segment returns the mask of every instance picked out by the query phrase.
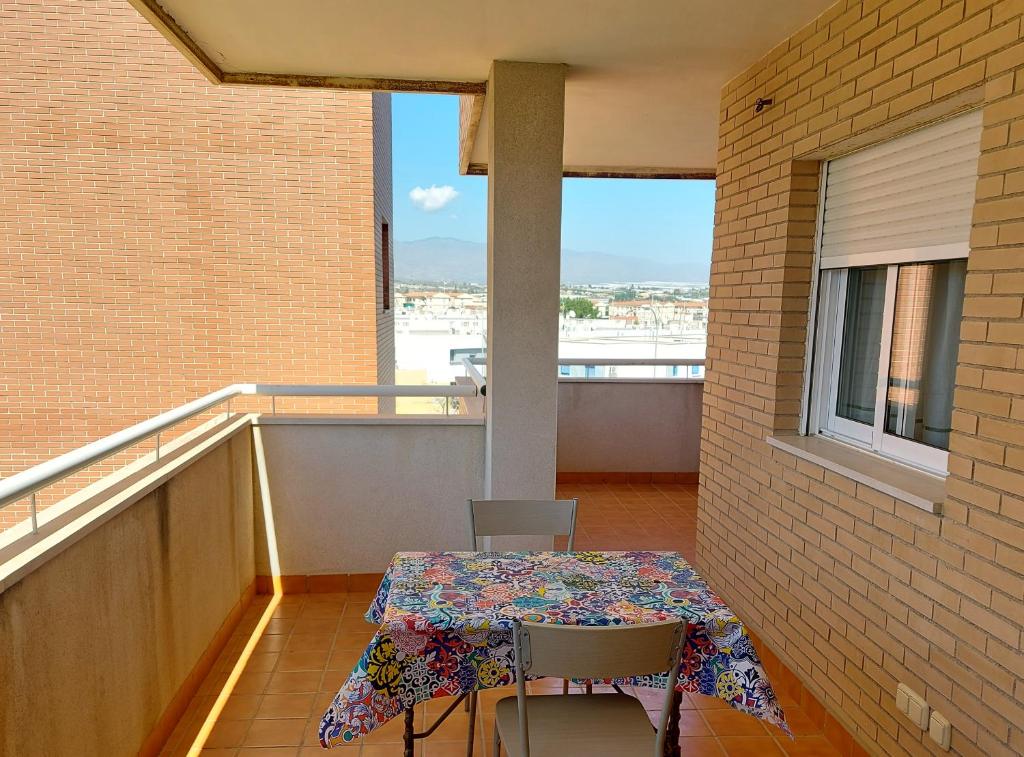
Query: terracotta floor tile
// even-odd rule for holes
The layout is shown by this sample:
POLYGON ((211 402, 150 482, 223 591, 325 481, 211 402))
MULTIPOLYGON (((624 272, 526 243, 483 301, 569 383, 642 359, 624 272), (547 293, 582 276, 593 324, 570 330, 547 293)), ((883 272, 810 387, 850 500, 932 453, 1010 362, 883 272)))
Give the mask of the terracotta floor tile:
POLYGON ((783 706, 787 722, 795 736, 808 736, 821 735, 823 731, 822 727, 816 724, 806 713, 804 709, 794 704, 783 706))
POLYGON ((700 711, 714 735, 721 737, 727 736, 736 737, 770 737, 760 721, 749 715, 729 708, 730 709, 708 709, 700 711))
POLYGON ((214 725, 204 745, 208 748, 223 748, 240 747, 249 729, 251 721, 220 721, 214 725))
MULTIPOLYGON (((370 744, 366 743, 363 747, 359 757, 398 757, 402 754, 401 750, 396 751, 396 746, 393 744, 370 744)), ((417 743, 415 753, 416 757, 421 757, 423 754, 423 741, 417 743)))
POLYGON ((283 672, 312 671, 322 671, 327 665, 329 654, 328 650, 311 650, 313 651, 289 652, 280 653, 276 670, 283 672))
POLYGON ((331 655, 326 665, 326 669, 334 671, 344 671, 346 674, 352 671, 359 660, 363 652, 363 648, 357 649, 336 649, 331 655))
MULTIPOLYGON (((301 744, 304 746, 313 746, 319 748, 319 724, 322 714, 314 714, 307 723, 301 744)), ((357 747, 361 745, 361 741, 357 741, 352 744, 344 746, 355 746, 357 747)), ((327 754, 325 751, 321 754, 327 754)))
MULTIPOLYGON (((445 721, 440 724, 428 740, 437 742, 444 741, 459 741, 465 745, 468 735, 469 715, 460 707, 453 711, 445 721)), ((425 718, 426 727, 429 728, 439 716, 440 713, 428 713, 425 718)), ((481 724, 478 714, 476 726, 476 734, 479 735, 481 724)))
POLYGON ((283 618, 272 618, 269 622, 266 629, 266 633, 271 634, 281 634, 290 633, 296 621, 294 618, 283 618))
POLYGON ((687 737, 696 737, 711 736, 715 735, 704 719, 700 711, 694 710, 682 710, 680 713, 680 735, 687 737))
POLYGON ((259 719, 309 717, 312 711, 315 695, 311 693, 301 693, 299 694, 268 694, 264 695, 254 717, 259 719))
POLYGON ((798 737, 793 740, 782 737, 776 739, 784 752, 791 757, 841 757, 840 752, 823 736, 811 736, 807 737, 798 737))
POLYGON ((244 671, 239 677, 232 691, 232 694, 262 694, 272 674, 268 672, 264 672, 244 671))
POLYGON ((314 617, 301 616, 294 621, 294 625, 292 631, 295 634, 332 634, 336 632, 341 621, 338 613, 332 616, 326 617, 314 617))
MULTIPOLYGON (((299 614, 299 620, 330 619, 336 620, 345 617, 348 605, 346 602, 340 609, 332 604, 317 603, 318 604, 303 605, 299 614)), ((365 610, 363 607, 361 612, 365 610)))
POLYGON ((710 737, 681 737, 679 741, 681 748, 681 753, 683 757, 724 757, 725 753, 716 738, 710 737))
POLYGON ((718 741, 729 757, 784 757, 784 753, 773 738, 769 737, 720 737, 718 741))
POLYGON ((294 718, 290 719, 277 719, 253 720, 251 726, 245 737, 242 745, 248 747, 270 747, 291 746, 297 748, 301 743, 306 724, 306 718, 294 718))
POLYGON ((320 685, 323 674, 317 671, 301 671, 299 672, 278 672, 274 673, 266 687, 265 692, 269 694, 314 693, 320 691, 320 685))
POLYGON ((246 720, 254 717, 259 706, 262 695, 256 694, 232 694, 228 698, 226 703, 220 714, 219 720, 246 720))
POLYGON ((333 633, 321 633, 299 634, 291 634, 282 650, 286 652, 311 651, 328 651, 332 648, 335 637, 333 633))
MULTIPOLYGON (((465 757, 467 746, 465 739, 458 741, 435 741, 432 737, 424 740, 422 749, 424 757, 465 757)), ((489 733, 486 741, 478 735, 474 740, 474 757, 485 757, 489 754, 491 737, 489 733)))
POLYGON ((274 652, 281 651, 285 646, 288 640, 287 636, 281 635, 264 635, 259 641, 254 649, 254 653, 274 652))
POLYGON ((296 748, 290 747, 243 747, 237 751, 236 757, 295 757, 296 753, 296 748))
POLYGON ((341 686, 340 684, 338 688, 330 691, 321 691, 315 695, 312 707, 312 714, 318 721, 331 704, 341 686))
POLYGON ((280 653, 274 652, 269 653, 254 653, 245 664, 245 671, 262 672, 269 672, 275 669, 280 653))
MULTIPOLYGON (((297 618, 301 611, 302 604, 292 604, 279 604, 274 610, 272 614, 272 618, 297 618)), ((259 613, 254 616, 258 618, 263 613, 261 609, 259 613)))

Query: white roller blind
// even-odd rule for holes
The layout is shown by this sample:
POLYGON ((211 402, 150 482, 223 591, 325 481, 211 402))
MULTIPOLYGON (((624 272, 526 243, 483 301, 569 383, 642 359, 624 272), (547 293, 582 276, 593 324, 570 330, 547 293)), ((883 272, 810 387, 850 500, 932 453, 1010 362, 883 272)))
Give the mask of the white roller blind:
POLYGON ((827 168, 821 242, 821 265, 825 268, 865 264, 879 253, 895 253, 887 262, 901 262, 901 255, 919 258, 921 248, 934 248, 935 259, 967 256, 979 156, 982 118, 980 111, 973 111, 829 162, 827 168))

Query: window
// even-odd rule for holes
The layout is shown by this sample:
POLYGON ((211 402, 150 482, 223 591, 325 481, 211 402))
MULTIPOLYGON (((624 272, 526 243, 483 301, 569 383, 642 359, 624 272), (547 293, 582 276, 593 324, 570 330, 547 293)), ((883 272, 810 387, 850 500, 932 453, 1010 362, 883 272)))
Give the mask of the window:
POLYGON ((828 163, 823 174, 818 249, 820 276, 818 281, 811 382, 806 415, 808 433, 831 436, 905 463, 939 473, 946 473, 970 227, 980 143, 980 116, 974 112, 828 163))
POLYGON ((391 307, 390 235, 388 222, 382 220, 381 225, 381 261, 382 283, 382 309, 387 312, 391 307))
POLYGON ((827 270, 823 272, 820 286, 818 342, 816 352, 816 431, 859 444, 878 452, 934 471, 945 471, 966 271, 965 259, 827 270))

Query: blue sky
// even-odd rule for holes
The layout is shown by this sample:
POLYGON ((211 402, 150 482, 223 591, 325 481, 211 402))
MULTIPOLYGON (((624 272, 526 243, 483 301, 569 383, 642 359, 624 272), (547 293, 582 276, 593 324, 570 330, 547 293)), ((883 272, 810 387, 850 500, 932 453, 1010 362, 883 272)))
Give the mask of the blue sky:
MULTIPOLYGON (((563 188, 563 248, 646 258, 668 262, 710 261, 714 195, 713 181, 566 179, 563 188)), ((458 175, 458 98, 454 96, 393 94, 393 141, 394 223, 396 239, 409 241, 436 236, 486 242, 486 177, 458 175), (419 187, 415 200, 409 196, 419 187)))

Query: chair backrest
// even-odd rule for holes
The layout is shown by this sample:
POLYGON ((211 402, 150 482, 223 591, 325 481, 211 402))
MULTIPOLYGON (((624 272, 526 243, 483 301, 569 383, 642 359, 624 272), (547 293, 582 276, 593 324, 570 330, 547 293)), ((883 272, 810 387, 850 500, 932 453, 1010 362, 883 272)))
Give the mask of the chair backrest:
POLYGON ((654 745, 654 756, 663 755, 667 726, 683 648, 686 640, 687 624, 684 620, 647 624, 596 627, 522 622, 517 620, 514 624, 514 644, 520 735, 525 757, 529 757, 529 738, 525 681, 527 675, 585 679, 623 678, 651 674, 668 674, 667 686, 654 745))
POLYGON ((572 552, 574 545, 575 527, 578 499, 565 500, 468 500, 475 549, 479 549, 479 538, 485 536, 525 536, 568 535, 568 550, 572 552))

